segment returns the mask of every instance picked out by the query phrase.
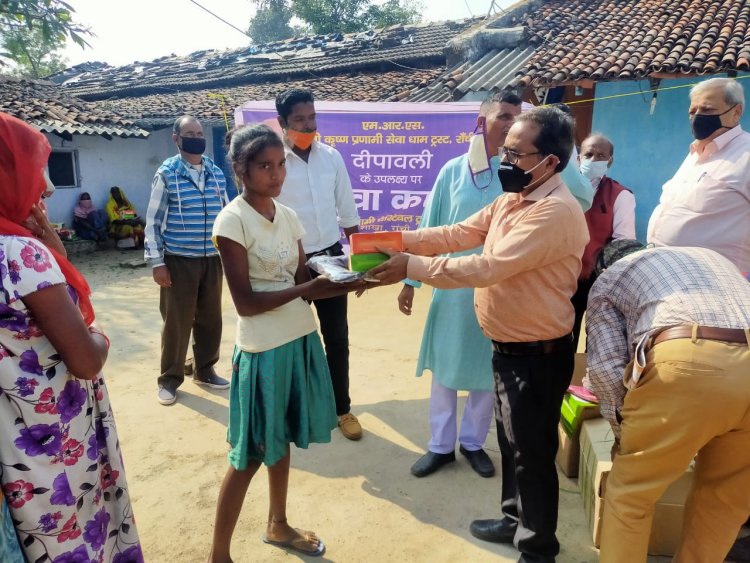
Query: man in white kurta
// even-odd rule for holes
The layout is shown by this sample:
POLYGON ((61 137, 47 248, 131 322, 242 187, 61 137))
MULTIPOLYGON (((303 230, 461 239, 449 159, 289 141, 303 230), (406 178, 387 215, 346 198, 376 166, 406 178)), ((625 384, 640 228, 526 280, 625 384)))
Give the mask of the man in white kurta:
MULTIPOLYGON (((455 446, 458 438, 460 452, 467 458, 476 472, 484 477, 494 476, 495 467, 483 448, 492 421, 494 404, 491 344, 479 327, 473 307, 474 288, 463 288, 454 290, 434 290, 422 341, 417 368, 417 377, 427 370, 433 373, 429 412, 431 435, 427 453, 412 466, 411 473, 418 477, 429 475, 444 465, 455 460, 455 446), (457 433, 457 390, 469 391, 460 427, 457 433)), ((497 153, 514 119, 521 111, 521 99, 512 94, 495 94, 483 102, 479 113, 485 120, 486 153, 491 155, 488 169, 474 175, 469 166, 469 153, 453 159, 440 170, 420 224, 420 228, 448 225, 462 221, 489 204, 502 193, 497 175, 499 160, 497 153)), ((399 305, 402 312, 410 314, 415 287, 422 285, 407 279, 399 297, 399 305)), ((480 248, 450 255, 457 256, 479 253, 480 248)))

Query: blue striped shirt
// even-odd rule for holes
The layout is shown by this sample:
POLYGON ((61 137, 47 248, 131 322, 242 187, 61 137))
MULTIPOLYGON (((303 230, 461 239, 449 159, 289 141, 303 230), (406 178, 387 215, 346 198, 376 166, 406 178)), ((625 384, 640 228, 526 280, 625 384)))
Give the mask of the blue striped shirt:
POLYGON ((154 177, 151 196, 146 217, 145 257, 154 267, 164 265, 164 253, 186 257, 206 257, 218 255, 211 239, 213 224, 219 212, 228 203, 225 178, 221 169, 216 166, 210 158, 203 156, 201 173, 191 168, 179 154, 166 160, 160 167, 154 177))

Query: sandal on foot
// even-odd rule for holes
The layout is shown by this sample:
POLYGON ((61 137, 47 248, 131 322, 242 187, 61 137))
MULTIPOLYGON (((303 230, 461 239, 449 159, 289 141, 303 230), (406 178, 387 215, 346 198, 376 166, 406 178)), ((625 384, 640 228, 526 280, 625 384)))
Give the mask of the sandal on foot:
POLYGON ((322 539, 315 537, 318 541, 318 546, 314 549, 308 549, 311 543, 309 535, 313 533, 295 528, 299 536, 286 540, 273 540, 268 538, 265 533, 262 537, 263 542, 278 547, 294 551, 307 556, 321 556, 325 551, 325 546, 322 539))

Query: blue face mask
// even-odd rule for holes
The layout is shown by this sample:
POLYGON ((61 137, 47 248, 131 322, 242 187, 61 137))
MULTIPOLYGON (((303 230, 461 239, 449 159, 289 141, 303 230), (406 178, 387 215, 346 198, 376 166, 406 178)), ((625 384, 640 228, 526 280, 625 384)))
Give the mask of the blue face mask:
POLYGON ((181 148, 185 153, 195 155, 201 155, 205 152, 206 144, 205 138, 188 137, 184 137, 180 136, 181 141, 182 139, 182 144, 181 148))

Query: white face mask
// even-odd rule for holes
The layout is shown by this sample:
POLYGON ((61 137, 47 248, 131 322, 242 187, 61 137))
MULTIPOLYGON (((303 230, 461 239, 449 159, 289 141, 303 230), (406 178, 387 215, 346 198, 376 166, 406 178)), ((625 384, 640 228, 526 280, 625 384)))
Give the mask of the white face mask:
MULTIPOLYGON (((481 180, 485 180, 484 176, 491 173, 491 169, 489 157, 486 144, 486 135, 484 118, 480 118, 479 122, 470 141, 467 156, 468 165, 475 185, 481 180), (480 174, 482 178, 477 178, 480 174)), ((481 182, 481 187, 486 187, 489 183, 481 182)))
POLYGON ((593 183, 591 184, 597 187, 601 180, 606 174, 609 165, 608 161, 596 161, 588 159, 581 159, 580 164, 580 172, 593 183))

